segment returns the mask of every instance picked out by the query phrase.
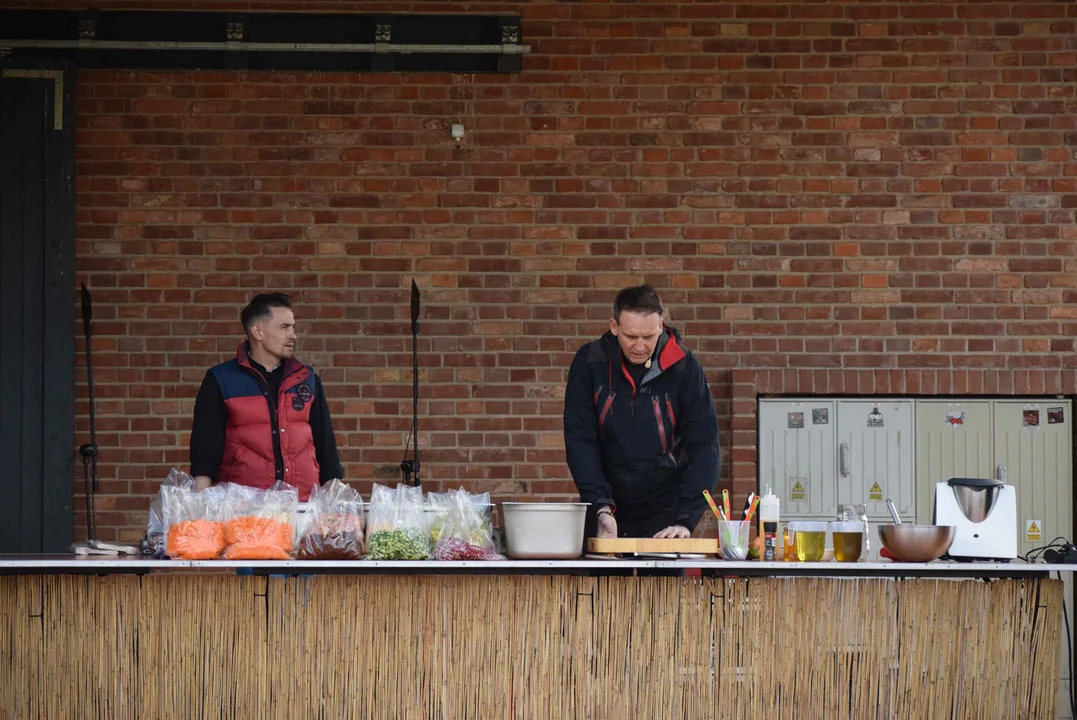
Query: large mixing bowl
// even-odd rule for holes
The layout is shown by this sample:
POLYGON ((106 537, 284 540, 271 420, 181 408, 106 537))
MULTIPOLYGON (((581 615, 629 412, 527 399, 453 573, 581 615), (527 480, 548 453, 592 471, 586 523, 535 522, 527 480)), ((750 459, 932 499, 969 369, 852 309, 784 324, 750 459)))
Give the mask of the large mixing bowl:
POLYGON ((506 546, 506 556, 516 559, 573 559, 582 556, 583 550, 587 503, 503 502, 502 509, 506 546))
POLYGON ((878 530, 883 545, 896 560, 907 562, 928 562, 936 560, 948 551, 953 542, 956 530, 955 526, 917 525, 910 524, 880 524, 878 530))

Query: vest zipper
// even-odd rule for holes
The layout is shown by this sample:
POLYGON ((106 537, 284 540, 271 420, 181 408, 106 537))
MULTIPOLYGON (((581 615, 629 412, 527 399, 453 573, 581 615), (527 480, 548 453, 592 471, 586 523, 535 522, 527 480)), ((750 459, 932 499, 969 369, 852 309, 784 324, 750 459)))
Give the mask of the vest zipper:
MULTIPOLYGON (((271 438, 274 450, 275 477, 279 481, 284 481, 284 471, 283 450, 279 436, 278 407, 279 398, 271 398, 269 394, 270 389, 264 377, 256 370, 250 368, 248 372, 252 373, 263 388, 269 411, 271 430, 271 438)), ((282 388, 284 379, 282 376, 282 388)))

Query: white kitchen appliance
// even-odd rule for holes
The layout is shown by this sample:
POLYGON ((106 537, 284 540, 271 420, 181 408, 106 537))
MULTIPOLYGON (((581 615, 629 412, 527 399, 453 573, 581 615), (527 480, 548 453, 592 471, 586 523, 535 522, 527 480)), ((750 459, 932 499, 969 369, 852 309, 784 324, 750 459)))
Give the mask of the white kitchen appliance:
POLYGON ((952 478, 946 482, 936 484, 934 513, 936 525, 952 525, 956 527, 955 538, 948 552, 949 556, 956 559, 988 559, 1003 560, 1016 559, 1018 544, 1017 504, 1015 488, 996 479, 964 478, 952 478))

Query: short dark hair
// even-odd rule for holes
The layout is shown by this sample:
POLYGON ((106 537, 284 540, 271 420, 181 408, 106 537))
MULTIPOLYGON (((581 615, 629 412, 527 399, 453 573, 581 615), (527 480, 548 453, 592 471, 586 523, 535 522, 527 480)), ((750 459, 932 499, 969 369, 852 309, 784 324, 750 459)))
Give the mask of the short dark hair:
POLYGON ((286 294, 279 292, 265 293, 256 295, 244 309, 241 314, 241 321, 245 332, 249 332, 252 325, 258 320, 271 315, 271 308, 283 308, 292 309, 290 297, 286 294))
POLYGON ((619 291, 615 299, 613 307, 613 316, 616 321, 620 322, 620 316, 623 311, 642 313, 655 313, 661 315, 664 311, 659 297, 652 286, 645 284, 625 288, 619 291))

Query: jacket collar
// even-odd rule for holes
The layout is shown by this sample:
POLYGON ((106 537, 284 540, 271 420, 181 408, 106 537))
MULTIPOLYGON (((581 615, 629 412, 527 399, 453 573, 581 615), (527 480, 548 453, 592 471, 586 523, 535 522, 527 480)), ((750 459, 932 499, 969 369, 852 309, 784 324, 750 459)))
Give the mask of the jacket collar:
MULTIPOLYGON (((249 369, 254 369, 250 357, 250 350, 249 341, 244 340, 237 349, 237 360, 240 366, 249 369)), ((284 360, 282 377, 288 377, 303 368, 303 364, 293 356, 293 357, 285 361, 284 360)))
MULTIPOLYGON (((680 337, 679 333, 676 329, 669 326, 663 325, 663 331, 656 346, 657 362, 646 375, 651 376, 667 370, 686 357, 686 352, 679 343, 680 337)), ((607 331, 601 339, 609 360, 615 364, 623 361, 622 354, 616 338, 611 332, 607 331)))

